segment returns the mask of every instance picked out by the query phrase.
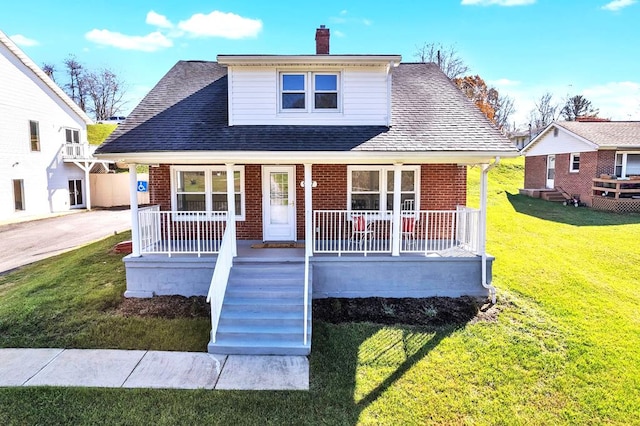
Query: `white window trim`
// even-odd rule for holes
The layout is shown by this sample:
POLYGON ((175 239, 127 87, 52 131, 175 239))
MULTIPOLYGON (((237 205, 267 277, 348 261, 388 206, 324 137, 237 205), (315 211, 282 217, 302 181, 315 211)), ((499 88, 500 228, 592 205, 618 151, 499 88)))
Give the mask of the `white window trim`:
POLYGON ((296 70, 280 70, 278 73, 278 110, 279 114, 302 114, 306 113, 323 114, 331 114, 342 113, 343 98, 342 75, 344 74, 343 70, 318 70, 314 71, 296 70), (282 104, 283 84, 283 75, 300 75, 305 75, 305 109, 285 109, 282 104), (333 109, 327 108, 315 108, 315 75, 337 75, 336 89, 337 93, 337 108, 333 109))
MULTIPOLYGON (((217 165, 215 166, 170 166, 171 177, 170 181, 171 191, 171 210, 177 212, 177 173, 184 171, 193 171, 204 172, 205 178, 205 209, 207 219, 212 220, 221 220, 210 214, 213 213, 212 206, 213 185, 212 184, 212 173, 222 171, 226 172, 226 165, 217 165)), ((246 203, 245 178, 244 166, 238 165, 233 167, 234 172, 239 171, 240 177, 241 211, 236 213, 236 221, 244 221, 246 216, 246 211, 245 207, 246 203)), ((189 221, 194 219, 174 214, 173 220, 180 221, 189 221)))
MULTIPOLYGON (((387 188, 387 171, 394 171, 394 166, 358 166, 347 166, 347 211, 351 211, 352 179, 352 171, 379 171, 379 177, 380 199, 379 208, 379 212, 386 212, 386 202, 388 193, 387 188)), ((415 190, 414 211, 420 211, 420 166, 416 165, 406 166, 401 166, 401 171, 414 171, 414 186, 415 190)))
POLYGON ((576 156, 580 159, 582 154, 578 153, 570 153, 569 172, 572 173, 579 173, 580 169, 580 160, 578 160, 578 167, 576 170, 574 167, 574 160, 576 156))
POLYGON ((621 174, 620 178, 627 178, 628 155, 640 155, 640 152, 636 151, 616 151, 614 158, 614 175, 618 165, 617 160, 618 155, 622 156, 621 157, 621 174))
MULTIPOLYGON (((64 137, 65 143, 81 143, 81 130, 76 128, 66 127, 64 127, 64 137), (72 132, 77 132, 78 136, 78 138, 77 142, 73 142, 73 141, 70 142, 66 140, 66 131, 68 130, 72 132)), ((73 140, 73 135, 72 138, 73 140)))

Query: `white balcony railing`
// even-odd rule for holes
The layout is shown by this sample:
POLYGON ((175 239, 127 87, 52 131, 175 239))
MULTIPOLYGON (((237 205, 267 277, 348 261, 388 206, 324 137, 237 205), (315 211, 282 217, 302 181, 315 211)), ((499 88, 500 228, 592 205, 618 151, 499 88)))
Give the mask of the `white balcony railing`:
POLYGON ((93 154, 97 146, 92 146, 88 144, 84 143, 65 143, 63 149, 63 159, 88 159, 93 157, 93 154))
MULTIPOLYGON (((460 207, 453 211, 403 211, 400 218, 399 247, 400 253, 421 253, 425 255, 433 253, 443 254, 453 249, 459 249, 476 255, 479 250, 479 226, 480 214, 479 210, 465 207, 460 207)), ((314 215, 314 238, 313 245, 314 253, 334 253, 340 255, 344 253, 390 253, 392 249, 392 212, 364 211, 315 210, 314 215)))
POLYGON ((227 212, 175 211, 160 211, 158 205, 139 209, 140 254, 165 254, 169 256, 176 254, 195 254, 199 256, 203 254, 217 254, 220 250, 223 236, 226 226, 227 212))

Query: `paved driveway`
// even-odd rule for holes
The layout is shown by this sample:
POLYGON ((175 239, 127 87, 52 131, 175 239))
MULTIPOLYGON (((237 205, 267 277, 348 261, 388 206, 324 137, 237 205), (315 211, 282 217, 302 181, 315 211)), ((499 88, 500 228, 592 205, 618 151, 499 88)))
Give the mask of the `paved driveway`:
POLYGON ((81 245, 92 242, 123 231, 130 229, 130 210, 95 210, 87 212, 82 212, 46 219, 0 226, 0 273, 70 250, 81 245))

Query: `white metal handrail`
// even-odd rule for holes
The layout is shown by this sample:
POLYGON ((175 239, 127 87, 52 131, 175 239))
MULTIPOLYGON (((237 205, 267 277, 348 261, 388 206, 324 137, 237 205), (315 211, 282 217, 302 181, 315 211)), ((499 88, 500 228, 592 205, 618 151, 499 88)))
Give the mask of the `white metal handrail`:
POLYGON ((308 313, 309 291, 309 268, 310 264, 309 259, 309 255, 305 252, 305 262, 304 266, 305 270, 304 279, 304 292, 303 301, 304 305, 303 324, 303 334, 304 338, 303 339, 304 345, 307 345, 308 337, 308 319, 309 311, 308 313))
POLYGON ((211 306, 211 321, 212 325, 211 336, 211 341, 215 344, 216 338, 217 330, 229 276, 233 264, 234 224, 229 220, 221 244, 207 296, 206 300, 211 306))
POLYGON ((227 212, 179 211, 160 211, 156 205, 151 208, 144 208, 139 211, 140 254, 165 254, 169 256, 176 254, 195 254, 199 257, 203 254, 214 254, 219 252, 226 225, 227 212))
MULTIPOLYGON (((455 210, 402 211, 400 221, 400 253, 421 253, 425 255, 446 252, 452 249, 458 248, 475 254, 479 254, 480 210, 466 207, 459 207, 455 210)), ((329 210, 314 210, 313 225, 314 232, 313 245, 314 253, 331 253, 340 255, 344 253, 391 253, 392 225, 392 212, 329 210)))
POLYGON ((344 253, 363 253, 366 257, 367 253, 391 253, 391 221, 392 217, 391 212, 367 211, 319 210, 313 210, 313 228, 315 232, 313 249, 315 253, 336 253, 340 255, 344 253))

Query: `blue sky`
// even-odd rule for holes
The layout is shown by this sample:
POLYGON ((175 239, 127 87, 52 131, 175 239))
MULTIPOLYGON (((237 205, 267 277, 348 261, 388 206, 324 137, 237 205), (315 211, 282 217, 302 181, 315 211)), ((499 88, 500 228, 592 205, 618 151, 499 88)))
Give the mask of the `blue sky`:
POLYGON ((311 1, 307 2, 230 0, 214 1, 186 0, 171 2, 117 0, 88 2, 36 0, 5 2, 0 19, 0 29, 13 39, 37 64, 55 63, 61 71, 63 61, 70 53, 90 68, 110 67, 128 83, 129 111, 178 60, 215 60, 217 54, 315 54, 315 28, 324 23, 331 31, 331 54, 401 54, 405 62, 415 61, 417 46, 431 42, 453 45, 470 68, 470 73, 476 74, 515 100, 517 111, 512 120, 519 124, 525 123, 535 100, 549 90, 558 102, 570 95, 583 94, 600 110, 600 116, 621 120, 640 120, 640 2, 636 0, 481 0, 311 1))

